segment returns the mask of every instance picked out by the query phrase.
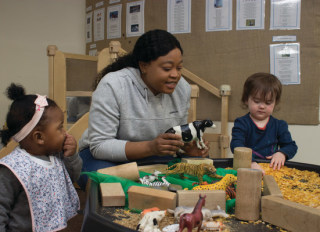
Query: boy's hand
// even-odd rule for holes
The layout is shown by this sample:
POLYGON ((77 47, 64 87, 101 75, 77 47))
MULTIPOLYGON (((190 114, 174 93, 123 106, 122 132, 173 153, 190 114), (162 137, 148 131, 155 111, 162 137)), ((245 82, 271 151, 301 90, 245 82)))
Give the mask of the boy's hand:
POLYGON ((77 143, 75 139, 72 135, 68 134, 66 134, 66 136, 63 147, 64 155, 66 157, 68 157, 74 155, 76 151, 77 147, 77 143))
POLYGON ((273 166, 273 170, 281 170, 279 169, 283 166, 286 159, 285 155, 281 152, 277 152, 275 153, 271 156, 267 156, 266 159, 271 159, 270 164, 271 169, 273 166))

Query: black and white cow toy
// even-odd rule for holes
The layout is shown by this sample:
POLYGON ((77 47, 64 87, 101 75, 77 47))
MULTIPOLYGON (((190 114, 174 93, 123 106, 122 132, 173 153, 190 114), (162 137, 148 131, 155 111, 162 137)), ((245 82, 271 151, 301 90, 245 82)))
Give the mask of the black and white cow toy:
POLYGON ((197 141, 197 147, 200 149, 207 149, 206 145, 205 145, 202 137, 205 130, 205 129, 210 127, 212 128, 216 128, 215 124, 210 120, 197 120, 199 121, 194 121, 188 124, 186 124, 178 126, 173 127, 169 129, 164 133, 167 133, 180 134, 182 138, 182 141, 186 143, 193 141, 197 141))

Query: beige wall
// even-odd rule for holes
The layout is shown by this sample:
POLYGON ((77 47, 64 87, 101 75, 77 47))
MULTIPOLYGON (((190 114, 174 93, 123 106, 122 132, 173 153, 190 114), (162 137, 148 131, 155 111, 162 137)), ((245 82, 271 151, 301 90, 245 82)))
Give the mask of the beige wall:
POLYGON ((46 54, 46 47, 52 44, 57 46, 60 50, 75 53, 85 54, 85 0, 29 0, 25 1, 17 0, 0 0, 0 76, 1 80, 0 85, 0 127, 4 124, 8 107, 11 103, 4 94, 6 88, 11 82, 20 83, 25 87, 27 93, 38 93, 48 95, 48 58, 46 54))
MULTIPOLYGON (((60 50, 72 53, 85 54, 85 0, 29 0, 25 1, 17 0, 0 0, 0 76, 1 80, 0 89, 0 126, 4 124, 7 111, 10 102, 3 94, 6 88, 12 81, 24 85, 28 93, 33 93, 48 94, 48 59, 46 55, 46 46, 52 44, 57 45, 60 50)), ((290 125, 289 128, 299 148, 298 153, 293 161, 320 165, 320 155, 318 149, 320 142, 320 126, 304 126, 290 125)), ((234 123, 229 123, 229 134, 234 123)), ((233 157, 229 151, 228 157, 233 157)))

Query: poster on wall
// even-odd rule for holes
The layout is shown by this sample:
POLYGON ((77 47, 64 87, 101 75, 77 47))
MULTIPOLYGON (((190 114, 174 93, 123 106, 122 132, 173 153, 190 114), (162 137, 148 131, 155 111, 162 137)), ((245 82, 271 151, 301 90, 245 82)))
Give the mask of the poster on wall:
POLYGON ((300 43, 286 43, 284 44, 274 44, 270 45, 270 72, 279 78, 279 79, 283 85, 300 84, 300 43))
POLYGON ((90 12, 86 14, 86 43, 91 43, 92 41, 92 18, 93 12, 90 12))
POLYGON ((173 34, 184 33, 191 33, 191 0, 167 0, 167 30, 173 34))
POLYGON ((271 0, 270 17, 270 30, 300 29, 301 6, 301 0, 271 0))
POLYGON ((129 37, 142 35, 144 32, 144 0, 142 1, 129 2, 127 3, 126 16, 126 36, 129 37))
POLYGON ((122 5, 120 4, 118 5, 109 6, 107 9, 107 39, 121 38, 121 19, 122 5))
POLYGON ((237 0, 237 16, 236 29, 239 30, 249 30, 264 29, 265 9, 265 1, 263 0, 237 0))
POLYGON ((105 8, 101 8, 94 11, 94 41, 104 40, 104 36, 105 14, 105 8))
POLYGON ((206 0, 206 32, 213 31, 221 31, 232 30, 232 0, 206 0))

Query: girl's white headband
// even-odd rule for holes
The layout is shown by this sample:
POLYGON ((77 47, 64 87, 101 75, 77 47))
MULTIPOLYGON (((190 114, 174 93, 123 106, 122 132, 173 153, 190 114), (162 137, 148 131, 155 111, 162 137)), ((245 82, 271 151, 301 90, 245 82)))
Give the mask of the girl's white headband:
POLYGON ((45 108, 48 104, 46 97, 47 96, 36 95, 38 96, 34 103, 35 103, 36 107, 35 109, 35 113, 30 121, 17 133, 13 136, 13 139, 17 142, 19 142, 25 138, 35 127, 38 123, 40 119, 41 118, 45 108))

